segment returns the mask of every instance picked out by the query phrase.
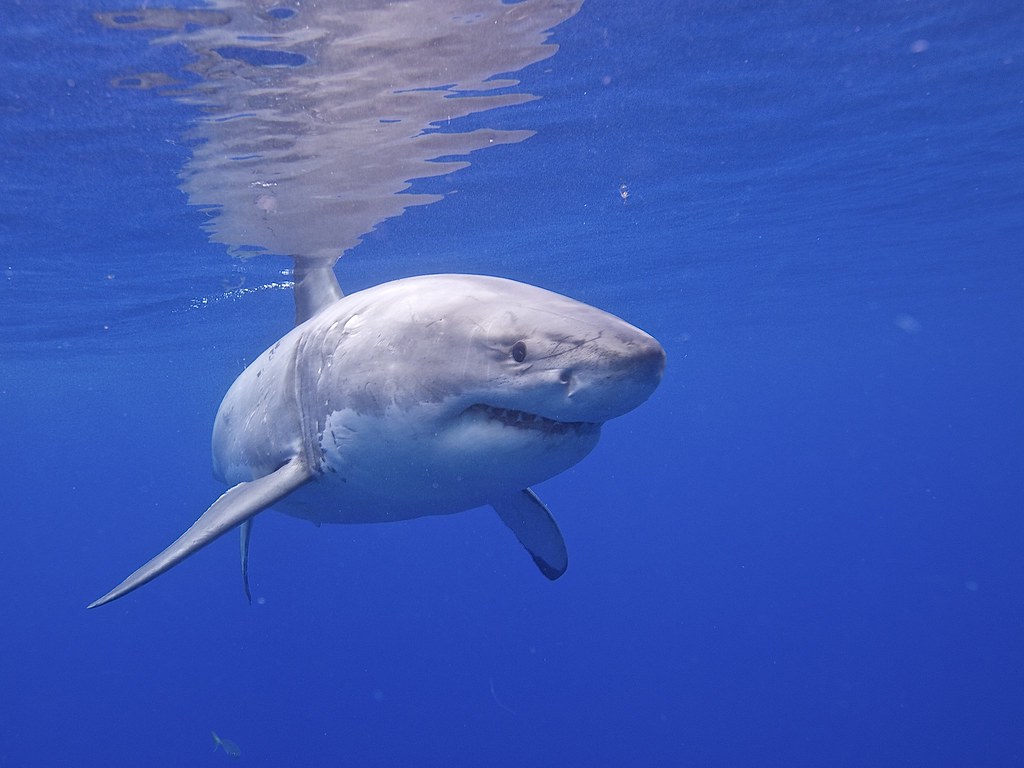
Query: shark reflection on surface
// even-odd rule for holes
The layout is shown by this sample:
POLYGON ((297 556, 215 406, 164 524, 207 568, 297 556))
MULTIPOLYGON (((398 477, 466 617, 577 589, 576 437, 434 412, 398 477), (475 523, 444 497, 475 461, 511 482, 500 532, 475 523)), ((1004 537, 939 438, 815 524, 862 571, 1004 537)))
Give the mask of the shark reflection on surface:
POLYGON ((449 174, 469 164, 461 158, 478 149, 522 141, 534 133, 527 130, 453 130, 452 121, 482 111, 524 103, 536 97, 516 89, 519 82, 508 75, 553 55, 558 47, 548 40, 550 30, 576 13, 583 0, 530 0, 510 5, 497 0, 447 0, 443 2, 366 2, 352 5, 328 2, 293 4, 221 0, 202 10, 147 9, 96 14, 97 21, 114 29, 163 31, 156 43, 183 45, 196 59, 187 68, 201 79, 186 87, 163 73, 126 74, 112 83, 127 88, 156 88, 204 112, 190 135, 194 152, 181 177, 191 203, 211 210, 210 238, 241 257, 267 252, 330 265, 385 219, 401 214, 405 208, 439 201, 441 195, 405 193, 412 180, 449 174))

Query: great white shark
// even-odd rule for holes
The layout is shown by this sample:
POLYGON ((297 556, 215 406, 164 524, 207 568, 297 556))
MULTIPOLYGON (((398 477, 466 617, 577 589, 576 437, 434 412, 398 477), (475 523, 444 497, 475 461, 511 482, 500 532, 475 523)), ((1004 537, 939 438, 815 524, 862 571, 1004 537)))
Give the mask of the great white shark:
POLYGON ((553 581, 567 570, 567 550, 555 520, 531 487, 575 465, 596 447, 603 422, 629 412, 647 400, 661 380, 666 355, 655 338, 610 313, 558 294, 514 280, 479 275, 437 274, 396 280, 344 296, 331 268, 305 269, 297 264, 295 275, 296 326, 249 365, 228 390, 216 416, 212 438, 214 475, 230 488, 177 540, 89 607, 104 605, 142 586, 233 528, 242 527, 242 575, 248 597, 247 554, 252 518, 269 508, 317 523, 374 523, 448 514, 490 505, 527 550, 542 573, 553 581))

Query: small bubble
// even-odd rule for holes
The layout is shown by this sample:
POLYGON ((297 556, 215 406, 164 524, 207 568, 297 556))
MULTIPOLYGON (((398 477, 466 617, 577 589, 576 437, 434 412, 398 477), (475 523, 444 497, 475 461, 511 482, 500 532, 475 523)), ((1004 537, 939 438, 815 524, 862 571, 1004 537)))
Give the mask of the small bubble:
POLYGON ((906 333, 911 335, 919 333, 921 329, 921 325, 919 321, 911 315, 905 314, 899 314, 894 319, 894 324, 906 333))

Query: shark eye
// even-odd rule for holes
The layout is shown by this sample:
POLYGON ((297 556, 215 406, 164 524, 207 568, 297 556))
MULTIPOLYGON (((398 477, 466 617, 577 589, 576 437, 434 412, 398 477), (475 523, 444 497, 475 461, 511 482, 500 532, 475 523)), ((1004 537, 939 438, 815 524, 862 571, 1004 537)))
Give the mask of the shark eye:
POLYGON ((516 363, 520 363, 524 361, 527 353, 526 344, 522 341, 518 341, 512 345, 511 352, 512 356, 516 363))

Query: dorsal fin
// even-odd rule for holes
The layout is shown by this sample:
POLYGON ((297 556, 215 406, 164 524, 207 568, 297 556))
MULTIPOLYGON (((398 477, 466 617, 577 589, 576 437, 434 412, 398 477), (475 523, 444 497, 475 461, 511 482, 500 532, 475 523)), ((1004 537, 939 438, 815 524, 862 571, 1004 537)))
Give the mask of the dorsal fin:
POLYGON ((294 297, 296 312, 296 325, 300 324, 344 296, 333 269, 335 261, 294 257, 293 279, 294 283, 294 297))

